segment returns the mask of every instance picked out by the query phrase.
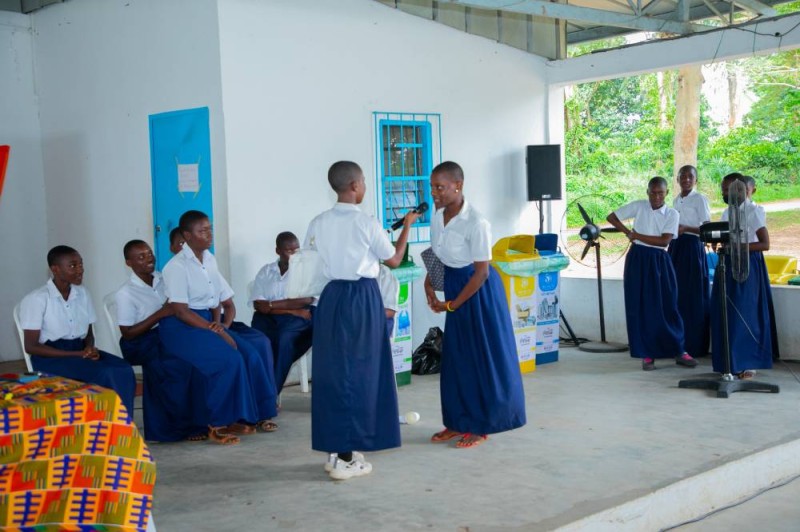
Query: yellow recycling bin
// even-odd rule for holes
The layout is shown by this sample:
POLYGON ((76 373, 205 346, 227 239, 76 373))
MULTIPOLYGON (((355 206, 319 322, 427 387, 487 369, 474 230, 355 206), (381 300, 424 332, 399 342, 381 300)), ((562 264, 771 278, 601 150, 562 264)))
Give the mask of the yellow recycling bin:
POLYGON ((537 347, 536 324, 536 309, 535 276, 524 276, 510 275, 499 268, 497 262, 503 262, 507 269, 513 270, 515 262, 524 267, 523 261, 529 261, 540 258, 538 251, 534 248, 535 240, 534 235, 516 235, 499 239, 492 249, 492 264, 500 276, 504 286, 516 343, 521 372, 526 373, 534 371, 536 367, 536 351, 537 347))

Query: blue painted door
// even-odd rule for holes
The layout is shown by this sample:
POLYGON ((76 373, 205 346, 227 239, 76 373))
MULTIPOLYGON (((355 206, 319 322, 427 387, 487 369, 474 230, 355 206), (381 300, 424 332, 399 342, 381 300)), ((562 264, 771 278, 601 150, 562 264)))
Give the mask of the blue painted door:
POLYGON ((169 238, 170 231, 177 226, 180 216, 187 210, 199 210, 207 214, 213 223, 212 203, 211 160, 209 126, 209 111, 207 107, 149 115, 149 122, 153 200, 154 238, 157 268, 161 269, 171 257, 169 238))

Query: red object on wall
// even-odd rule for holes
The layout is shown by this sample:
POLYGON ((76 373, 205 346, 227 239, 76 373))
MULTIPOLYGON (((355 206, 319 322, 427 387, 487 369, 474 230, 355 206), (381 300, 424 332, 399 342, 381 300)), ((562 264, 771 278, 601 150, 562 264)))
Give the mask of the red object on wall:
POLYGON ((6 145, 2 145, 0 148, 0 195, 2 195, 3 187, 7 165, 9 157, 10 150, 10 146, 6 145))

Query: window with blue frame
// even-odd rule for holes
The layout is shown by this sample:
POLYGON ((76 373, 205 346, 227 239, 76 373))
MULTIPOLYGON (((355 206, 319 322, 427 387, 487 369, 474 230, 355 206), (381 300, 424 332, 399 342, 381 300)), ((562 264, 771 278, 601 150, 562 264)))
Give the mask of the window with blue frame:
POLYGON ((427 202, 431 208, 414 224, 408 242, 426 242, 430 240, 430 219, 433 209, 430 193, 430 173, 433 167, 441 161, 440 115, 425 113, 398 113, 376 112, 374 116, 376 136, 376 171, 378 196, 378 212, 384 228, 388 230, 395 221, 402 218, 407 212, 423 202, 427 202))

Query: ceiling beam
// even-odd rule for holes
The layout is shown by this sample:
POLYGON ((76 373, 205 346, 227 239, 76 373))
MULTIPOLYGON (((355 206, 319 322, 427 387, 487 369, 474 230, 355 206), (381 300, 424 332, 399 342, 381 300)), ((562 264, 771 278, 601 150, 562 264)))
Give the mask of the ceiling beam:
POLYGON ((755 55, 800 48, 800 31, 794 31, 800 24, 800 12, 766 20, 756 20, 743 24, 716 29, 679 38, 658 40, 563 60, 554 60, 546 62, 548 85, 561 86, 622 77, 675 68, 690 64, 704 64, 755 55))
POLYGON ((735 0, 730 3, 734 3, 755 14, 767 17, 772 17, 778 15, 777 11, 773 8, 757 0, 735 0))
POLYGON ((520 13, 541 17, 591 23, 599 25, 622 27, 642 31, 669 33, 681 35, 708 30, 707 26, 686 22, 660 19, 648 16, 640 16, 596 9, 549 2, 541 0, 523 0, 519 1, 505 0, 439 0, 440 4, 446 3, 459 4, 471 7, 520 13))
MULTIPOLYGON (((567 40, 569 45, 595 40, 607 38, 630 33, 630 31, 624 28, 595 25, 585 25, 586 27, 580 30, 567 32, 567 40)), ((730 5, 726 0, 705 0, 705 3, 690 7, 689 20, 696 20, 703 19, 715 16, 720 16, 723 23, 728 25, 728 19, 720 12, 730 5)), ((675 19, 676 15, 676 11, 670 11, 668 12, 651 16, 658 19, 664 18, 675 19)), ((780 0, 766 0, 771 4, 775 4, 780 3, 780 0)), ((679 0, 668 0, 676 4, 679 0)))

